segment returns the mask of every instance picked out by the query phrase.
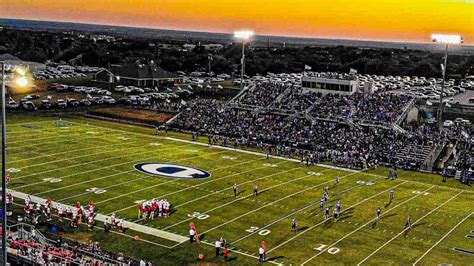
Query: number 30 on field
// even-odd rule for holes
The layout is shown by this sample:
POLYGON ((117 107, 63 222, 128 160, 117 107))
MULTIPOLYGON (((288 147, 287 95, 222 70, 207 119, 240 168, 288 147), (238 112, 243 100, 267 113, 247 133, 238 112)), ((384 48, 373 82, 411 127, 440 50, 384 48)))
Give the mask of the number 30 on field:
MULTIPOLYGON (((332 247, 328 249, 327 248, 327 251, 328 253, 333 255, 339 253, 340 251, 340 249, 336 247, 332 247)), ((317 251, 322 252, 326 251, 326 249, 325 249, 327 246, 328 245, 320 244, 320 246, 315 248, 313 248, 317 251)))

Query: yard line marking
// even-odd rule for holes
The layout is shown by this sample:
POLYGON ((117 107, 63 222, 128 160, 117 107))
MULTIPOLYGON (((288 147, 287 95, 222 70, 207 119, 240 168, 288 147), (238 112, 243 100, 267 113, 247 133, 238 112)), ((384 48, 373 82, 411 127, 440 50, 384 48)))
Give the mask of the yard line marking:
MULTIPOLYGON (((258 259, 259 259, 259 257, 243 252, 240 249, 238 250, 234 248, 230 248, 228 249, 232 251, 230 252, 238 253, 238 254, 246 256, 251 258, 258 259)), ((267 263, 271 263, 275 265, 283 265, 280 263, 278 263, 274 261, 270 260, 264 262, 267 263)), ((215 245, 206 241, 201 241, 201 243, 203 243, 209 246, 215 247, 213 246, 215 245)), ((181 244, 180 243, 170 247, 173 248, 177 246, 181 244)))
MULTIPOLYGON (((333 182, 333 180, 328 180, 328 181, 312 186, 288 195, 272 202, 266 205, 264 205, 258 208, 251 211, 245 213, 233 219, 212 228, 200 234, 204 234, 214 230, 223 226, 239 219, 257 211, 263 209, 276 203, 286 199, 310 190, 312 190, 316 188, 331 182, 333 182)), ((312 176, 314 175, 309 174, 311 175, 306 175, 280 184, 270 187, 266 190, 279 186, 284 185, 293 181, 301 179, 312 176)), ((356 172, 352 172, 352 173, 340 177, 340 179, 345 178, 352 175, 357 174, 356 172)), ((320 171, 320 174, 321 173, 334 169, 325 169, 327 170, 320 171)), ((209 211, 203 213, 205 214, 217 208, 214 208, 209 211)), ((229 204, 224 204, 224 205, 220 207, 223 207, 229 204)), ((188 219, 192 219, 194 218, 190 218, 188 219)), ((251 195, 248 196, 252 196, 252 193, 251 195)))
MULTIPOLYGON (((191 203, 202 199, 216 194, 222 193, 222 192, 230 190, 233 187, 231 186, 232 187, 227 187, 223 189, 215 191, 214 191, 210 194, 205 195, 183 203, 179 204, 173 207, 177 208, 191 203)), ((238 184, 240 185, 244 185, 253 182, 263 179, 267 179, 269 177, 279 174, 285 173, 291 170, 300 169, 298 168, 293 168, 295 169, 283 170, 285 171, 280 171, 276 173, 262 177, 256 179, 252 179, 241 183, 238 184)), ((266 190, 262 190, 262 192, 264 191, 266 190)), ((267 167, 269 166, 264 166, 267 167)))
MULTIPOLYGON (((34 141, 54 138, 58 139, 71 136, 75 136, 79 135, 80 139, 78 140, 82 140, 82 137, 95 138, 107 140, 112 136, 123 136, 123 134, 112 134, 108 132, 101 132, 92 136, 87 134, 86 135, 86 131, 73 131, 69 132, 60 132, 63 134, 49 134, 49 136, 45 138, 36 138, 39 137, 35 135, 31 135, 22 137, 22 140, 14 141, 7 141, 8 146, 9 145, 22 142, 30 141, 34 141), (32 138, 29 137, 34 137, 32 138)), ((52 140, 54 141, 41 141, 41 144, 53 144, 57 142, 57 141, 52 140)), ((18 146, 14 145, 18 148, 26 147, 29 145, 22 145, 18 146)), ((35 142, 34 142, 34 144, 40 144, 35 142)), ((86 130, 88 129, 83 129, 86 130)))
MULTIPOLYGON (((219 178, 213 179, 210 180, 202 183, 191 186, 172 192, 154 197, 155 198, 165 197, 171 195, 187 190, 204 185, 213 182, 227 178, 232 177, 230 176, 240 175, 244 173, 252 172, 256 170, 267 168, 268 167, 262 166, 264 167, 260 167, 242 172, 240 172, 224 176, 219 178)), ((136 204, 117 210, 113 211, 116 213, 132 208, 136 208, 136 204)), ((102 203, 105 202, 110 200, 105 200, 103 201, 98 203, 102 203)), ((283 162, 279 162, 281 163, 285 163, 284 160, 283 162)), ((97 201, 95 204, 98 205, 97 201)))
POLYGON ((44 120, 36 121, 27 121, 15 123, 8 123, 8 126, 12 127, 13 126, 21 126, 31 124, 39 124, 43 123, 59 121, 63 119, 59 118, 60 119, 55 118, 44 118, 44 120))
MULTIPOLYGON (((107 147, 111 147, 121 145, 128 145, 132 143, 138 143, 143 142, 145 141, 141 140, 140 141, 124 143, 123 142, 110 144, 104 145, 98 145, 100 146, 95 145, 92 147, 82 148, 78 149, 74 149, 63 152, 49 154, 33 157, 16 160, 11 161, 7 162, 10 164, 28 160, 39 159, 39 158, 55 156, 58 155, 71 153, 81 151, 93 149, 101 149, 107 147)), ((16 157, 19 154, 15 154, 16 157)), ((42 151, 43 153, 46 151, 42 151)), ((165 142, 168 143, 170 142, 165 142)))
MULTIPOLYGON (((388 241, 382 245, 365 258, 356 265, 360 265, 366 261, 375 254, 379 251, 398 237, 410 229, 412 228, 408 227, 407 227, 388 241)), ((463 191, 460 192, 449 199, 434 209, 424 215, 413 223, 413 225, 414 225, 423 219, 428 216, 432 213, 439 209, 463 193, 463 191)))
MULTIPOLYGON (((208 213, 239 201, 241 201, 247 198, 252 197, 255 195, 252 193, 243 197, 239 197, 231 201, 213 208, 204 212, 200 212, 203 214, 208 214, 208 213)), ((261 193, 271 189, 277 187, 305 178, 310 176, 312 175, 305 175, 300 177, 292 179, 283 183, 280 183, 276 185, 272 186, 258 192, 261 193)), ((294 168, 275 173, 259 178, 260 179, 265 179, 272 176, 279 175, 283 173, 295 170, 298 168, 294 168)), ((187 218, 164 228, 165 230, 183 223, 189 221, 193 219, 193 217, 189 218, 187 218)), ((246 182, 254 182, 259 179, 255 179, 257 180, 250 180, 246 182)), ((231 189, 229 188, 225 188, 225 190, 231 189)), ((209 232, 208 231, 201 233, 203 234, 207 232, 209 232)), ((329 169, 325 170, 323 171, 329 171, 329 169)), ((186 204, 189 203, 188 201, 186 204)), ((185 204, 180 204, 183 205, 185 204)))
MULTIPOLYGON (((36 138, 32 139, 29 137, 38 137, 38 135, 36 134, 32 134, 24 136, 17 135, 20 139, 20 136, 22 140, 16 140, 12 142, 10 142, 7 144, 22 142, 30 140, 38 140, 47 139, 55 137, 59 138, 60 137, 75 135, 79 135, 81 134, 85 136, 88 129, 86 128, 79 127, 74 129, 67 132, 61 131, 56 132, 54 131, 48 132, 51 134, 43 134, 48 137, 40 138, 36 138)), ((98 132, 98 134, 106 134, 110 133, 111 130, 105 130, 101 132, 98 132)), ((48 141, 44 141, 41 143, 53 143, 55 142, 48 141)), ((95 137, 100 137, 99 135, 95 137)), ((106 138, 101 137, 101 138, 106 139, 106 138)), ((111 135, 107 135, 108 137, 111 135)), ((26 146, 22 146, 20 147, 24 147, 26 146)), ((118 135, 120 134, 115 134, 118 135)))
MULTIPOLYGON (((287 219, 287 218, 314 206, 320 203, 317 201, 307 205, 302 208, 296 210, 272 222, 271 223, 259 228, 259 229, 240 238, 230 243, 232 245, 241 241, 256 234, 260 231, 265 229, 283 220, 287 219)), ((408 182, 403 182, 386 190, 376 195, 377 196, 381 194, 385 193, 390 190, 398 187, 408 182)), ((364 186, 364 184, 360 184, 356 186, 354 186, 354 188, 364 186)), ((357 205, 354 205, 347 208, 348 209, 352 208, 353 207, 357 205)), ((367 201, 367 199, 365 199, 361 202, 367 201)), ((341 214, 344 212, 342 210, 341 214)), ((342 192, 338 194, 342 194, 342 192)))
POLYGON ((74 157, 67 158, 53 161, 48 161, 36 164, 26 165, 28 166, 20 167, 21 171, 22 170, 29 168, 38 166, 43 165, 51 164, 59 162, 68 161, 86 157, 93 156, 101 154, 114 152, 139 148, 144 148, 144 145, 142 144, 139 145, 131 146, 123 148, 111 150, 109 151, 103 151, 96 153, 91 153, 74 157))
MULTIPOLYGON (((79 126, 76 128, 71 129, 73 130, 67 130, 70 132, 59 131, 57 132, 53 131, 52 134, 44 134, 50 137, 47 138, 66 136, 68 135, 66 134, 72 135, 76 135, 83 134, 84 136, 87 135, 88 130, 87 127, 83 126, 79 126)), ((127 134, 133 134, 135 133, 126 131, 114 134, 110 132, 116 132, 116 130, 104 128, 103 127, 103 131, 97 132, 97 136, 95 137, 102 139, 107 139, 111 136, 123 136, 123 133, 127 132, 127 134), (99 134, 103 135, 104 134, 108 134, 106 138, 100 136, 99 134)), ((32 136, 35 137, 38 135, 33 134, 32 135, 22 136, 20 137, 23 138, 32 136)), ((147 137, 151 138, 154 136, 149 135, 147 137)), ((56 143, 54 142, 42 142, 45 143, 56 143)), ((22 142, 20 141, 14 141, 14 143, 17 142, 22 142)), ((90 136, 90 139, 94 137, 90 136)), ((96 134, 92 134, 90 135, 95 135, 96 134)), ((25 141, 27 140, 23 140, 21 141, 25 141)), ((21 146, 24 147, 26 146, 21 146)))
MULTIPOLYGON (((32 151, 28 150, 23 152, 17 152, 11 154, 14 156, 20 156, 21 154, 35 152, 33 153, 45 154, 47 155, 45 155, 33 157, 17 160, 11 161, 8 163, 14 163, 14 162, 27 160, 39 158, 46 157, 53 155, 67 153, 71 152, 76 151, 91 149, 109 146, 122 145, 124 145, 132 143, 137 143, 144 140, 138 140, 140 141, 133 142, 123 143, 125 142, 116 143, 109 145, 104 145, 100 146, 94 145, 93 147, 77 149, 75 150, 69 150, 65 152, 62 152, 54 154, 48 154, 45 152, 53 151, 58 149, 57 147, 50 149, 44 149, 40 151, 32 151)), ((108 137, 103 137, 97 136, 97 139, 106 140, 111 136, 117 136, 113 134, 111 135, 106 136, 108 137)), ((47 142, 47 144, 54 144, 57 142, 47 142)), ((63 146, 61 150, 65 149, 64 148, 63 146)), ((170 142, 165 142, 168 143, 170 142)))
MULTIPOLYGON (((42 145, 55 144, 67 142, 76 141, 81 140, 82 141, 86 139, 89 140, 100 139, 98 140, 105 139, 98 136, 89 136, 91 137, 86 137, 79 139, 69 139, 61 141, 47 142, 37 143, 29 145, 16 146, 12 148, 7 148, 8 151, 16 150, 20 149, 33 147, 42 145)), ((37 151, 40 152, 42 151, 37 151)), ((7 144, 8 146, 8 143, 7 144)))
MULTIPOLYGON (((103 126, 93 125, 78 122, 74 121, 66 121, 73 124, 77 124, 91 127, 100 128, 104 128, 110 130, 122 132, 126 132, 128 133, 142 136, 153 137, 153 135, 124 130, 123 129, 109 128, 103 126)), ((265 157, 268 156, 264 153, 257 152, 220 146, 216 145, 211 145, 211 147, 222 149, 225 149, 238 152, 251 154, 265 157)), ((159 137, 157 138, 172 140, 181 142, 185 142, 190 144, 204 146, 209 146, 208 144, 181 139, 169 137, 159 137)), ((360 172, 360 171, 347 168, 333 166, 329 165, 321 164, 316 164, 316 166, 338 170, 349 172, 360 172)), ((278 156, 271 155, 268 157, 278 159, 286 161, 291 161, 301 163, 301 160, 289 158, 278 156)), ((138 126, 126 125, 120 125, 125 126, 133 128, 138 126)), ((109 123, 117 125, 117 123, 109 122, 109 123)))
MULTIPOLYGON (((150 178, 150 175, 146 175, 142 174, 140 178, 129 181, 123 182, 109 186, 105 187, 101 187, 101 189, 106 189, 117 186, 123 185, 127 183, 129 183, 148 178, 150 178)), ((234 167, 241 164, 248 163, 255 160, 247 160, 249 161, 242 162, 237 164, 225 166, 226 167, 220 167, 213 169, 207 170, 210 171, 215 171, 221 169, 229 168, 234 167)), ((79 194, 64 198, 58 200, 56 200, 60 202, 68 199, 77 197, 92 193, 94 192, 85 192, 79 194)), ((171 179, 171 180, 164 182, 148 187, 147 188, 157 187, 162 185, 179 181, 179 179, 171 179)), ((194 159, 197 157, 193 157, 191 158, 185 158, 178 160, 177 160, 170 162, 164 162, 167 163, 171 163, 189 159, 194 159)), ((134 193, 139 191, 142 189, 138 189, 140 190, 134 191, 134 193)), ((111 198, 107 199, 110 200, 111 198)), ((122 193, 121 196, 123 195, 122 193)))
MULTIPOLYGON (((60 190, 67 188, 92 182, 99 180, 105 179, 110 177, 129 173, 136 171, 135 169, 131 169, 133 170, 123 171, 118 171, 118 173, 104 176, 97 178, 73 184, 67 186, 63 186, 58 188, 45 191, 36 194, 34 195, 39 195, 60 190)), ((186 159, 198 158, 202 156, 201 155, 197 155, 197 156, 187 158, 183 158, 183 160, 186 159)), ((221 153, 223 152, 216 152, 218 153, 203 154, 203 156, 213 155, 216 154, 221 153)), ((90 171, 88 171, 76 174, 73 175, 79 175, 85 173, 90 171)), ((144 159, 145 160, 152 159, 155 157, 151 157, 144 159)), ((133 162, 138 162, 143 160, 138 160, 137 160, 133 162)), ((40 183, 44 183, 49 181, 42 181, 44 182, 38 182, 40 183)), ((183 153, 179 153, 177 154, 181 154, 183 153)), ((182 152, 185 153, 187 152, 182 152)), ((129 163, 131 162, 126 162, 129 163)), ((62 178, 64 177, 59 177, 62 178)))
MULTIPOLYGON (((136 135, 149 137, 154 138, 158 138, 163 139, 163 137, 159 137, 155 135, 142 133, 131 131, 120 129, 113 128, 96 125, 91 124, 87 123, 83 123, 75 121, 74 122, 68 120, 67 122, 74 124, 76 124, 90 127, 94 128, 98 128, 105 129, 113 131, 122 132, 128 133, 136 135)), ((102 123, 107 123, 112 124, 117 126, 135 128, 140 128, 139 126, 133 125, 128 125, 115 122, 106 121, 102 121, 102 123)), ((91 121, 95 121, 94 119, 90 119, 91 121)))
MULTIPOLYGON (((150 186, 136 190, 126 193, 121 194, 121 195, 106 199, 95 203, 96 205, 113 200, 119 198, 133 194, 146 190, 157 187, 160 185, 158 184, 156 185, 150 186)), ((261 159, 256 159, 258 160, 250 160, 226 167, 221 167, 210 170, 208 171, 216 171, 216 170, 228 168, 243 164, 250 163, 260 160, 261 159)), ((176 192, 172 192, 164 195, 158 196, 161 197, 168 196, 177 193, 178 191, 176 192)), ((178 182, 179 180, 180 179, 175 179, 168 183, 178 182)), ((191 186, 188 186, 187 188, 179 190, 180 191, 186 190, 191 188, 191 186)), ((214 154, 218 154, 223 152, 218 152, 214 154)), ((201 183, 203 184, 207 183, 206 181, 205 183, 201 183)), ((137 205, 132 205, 135 206, 137 205)), ((114 211, 117 212, 119 211, 114 211)))
MULTIPOLYGON (((74 168, 80 166, 92 164, 94 164, 98 162, 105 161, 118 158, 126 157, 136 155, 141 155, 155 152, 160 151, 172 149, 177 148, 174 146, 170 146, 172 147, 157 150, 143 151, 139 151, 134 153, 124 154, 116 156, 101 159, 82 163, 77 164, 64 167, 47 170, 26 175, 15 178, 17 180, 22 179, 28 177, 40 175, 47 173, 70 168, 74 168)), ((128 161, 128 162, 111 165, 90 170, 82 172, 81 173, 86 173, 100 170, 109 168, 115 166, 133 162, 135 161, 128 161)), ((56 178, 61 178, 75 175, 80 174, 80 173, 76 173, 74 174, 59 177, 56 178)), ((39 183, 33 183, 28 185, 26 186, 29 186, 34 185, 39 183)), ((17 188, 21 188, 25 186, 20 186, 22 187, 14 187, 17 188)), ((183 146, 178 146, 181 147, 186 145, 181 145, 183 146)))
POLYGON ((58 120, 43 120, 41 121, 36 121, 17 123, 7 123, 7 135, 10 134, 15 134, 23 132, 31 132, 31 130, 42 131, 46 131, 46 129, 42 128, 28 128, 24 130, 10 131, 8 131, 8 129, 12 130, 12 127, 21 127, 18 129, 22 129, 26 127, 23 127, 30 124, 34 124, 49 123, 53 123, 56 121, 60 121, 58 120))
MULTIPOLYGON (((307 263, 316 257, 322 254, 327 250, 340 242, 351 235, 360 230, 369 224, 380 218, 375 217, 377 218, 372 219, 368 222, 357 228, 351 232, 347 234, 346 235, 335 242, 307 260, 300 265, 303 265, 307 263)), ((410 198, 386 210, 381 216, 382 217, 383 217, 388 213, 408 202, 413 200, 422 195, 423 193, 428 191, 435 187, 434 185, 427 189, 418 194, 417 194, 410 198)), ((305 232, 308 231, 307 229, 305 232)))
MULTIPOLYGON (((73 132, 63 132, 63 134, 52 134, 52 136, 47 138, 54 138, 58 139, 70 136, 74 136, 79 135, 80 138, 75 138, 67 139, 63 141, 54 141, 56 140, 48 141, 42 141, 39 143, 34 142, 34 145, 19 145, 21 146, 16 145, 12 149, 14 150, 23 148, 28 147, 36 146, 44 144, 54 144, 60 142, 64 142, 72 140, 94 139, 104 140, 108 140, 111 138, 109 137, 118 136, 123 136, 123 134, 114 134, 106 132, 102 132, 101 134, 92 135, 86 134, 83 132, 73 133, 76 131, 71 131, 73 132)), ((20 142, 31 141, 35 141, 39 139, 33 139, 29 138, 21 141, 11 142, 7 142, 7 145, 9 145, 20 142)))
MULTIPOLYGON (((28 137, 39 137, 36 135, 32 135, 24 136, 23 135, 21 140, 17 140, 9 142, 8 143, 9 145, 13 144, 18 143, 29 141, 38 141, 55 138, 66 137, 78 135, 84 135, 85 133, 85 131, 74 131, 74 133, 64 135, 60 134, 48 134, 48 137, 36 138, 31 139, 28 137)), ((40 142, 43 143, 48 143, 50 142, 44 141, 40 142)), ((83 129, 86 130, 88 129, 83 129)))
MULTIPOLYGON (((324 219, 320 222, 316 224, 301 232, 287 240, 274 247, 268 251, 266 252, 268 253, 273 251, 284 245, 285 245, 298 237, 303 234, 304 234, 326 222, 333 219, 333 217, 331 217, 327 219, 324 219)), ((341 214, 352 208, 361 204, 365 202, 381 195, 385 193, 391 189, 386 189, 376 194, 362 200, 348 207, 342 211, 341 210, 341 214)), ((349 222, 348 220, 348 224, 351 224, 350 220, 349 222)), ((398 185, 400 185, 405 184, 403 183, 402 183, 398 185)))

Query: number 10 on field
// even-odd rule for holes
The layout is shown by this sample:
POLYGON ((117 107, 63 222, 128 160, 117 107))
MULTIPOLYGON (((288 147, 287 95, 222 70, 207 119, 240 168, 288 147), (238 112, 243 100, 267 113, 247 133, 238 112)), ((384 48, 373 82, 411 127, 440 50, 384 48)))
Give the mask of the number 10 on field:
MULTIPOLYGON (((340 249, 336 247, 332 247, 328 249, 327 250, 328 253, 333 255, 338 253, 340 250, 340 249)), ((322 252, 326 251, 326 247, 328 247, 327 245, 321 244, 320 245, 320 246, 313 249, 317 251, 322 252)))

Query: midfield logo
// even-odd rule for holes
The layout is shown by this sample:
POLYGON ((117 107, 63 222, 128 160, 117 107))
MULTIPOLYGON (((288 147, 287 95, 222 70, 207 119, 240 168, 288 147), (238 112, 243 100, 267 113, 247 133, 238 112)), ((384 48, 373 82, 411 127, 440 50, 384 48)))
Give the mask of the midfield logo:
POLYGON ((147 174, 156 175, 174 178, 185 178, 189 179, 196 178, 206 178, 211 176, 211 174, 205 171, 185 166, 181 166, 172 164, 160 163, 142 163, 134 166, 135 169, 139 171, 147 174))

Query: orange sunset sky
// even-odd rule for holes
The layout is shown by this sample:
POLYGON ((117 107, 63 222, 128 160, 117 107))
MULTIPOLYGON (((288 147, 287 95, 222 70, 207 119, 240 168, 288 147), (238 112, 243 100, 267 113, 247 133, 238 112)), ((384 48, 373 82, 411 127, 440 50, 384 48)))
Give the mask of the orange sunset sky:
POLYGON ((474 45, 474 0, 0 0, 0 18, 16 18, 40 20, 64 21, 101 24, 136 26, 156 28, 220 32, 231 32, 237 29, 253 29, 257 34, 333 38, 421 42, 430 42, 430 33, 454 33, 464 35, 465 44, 474 45))

